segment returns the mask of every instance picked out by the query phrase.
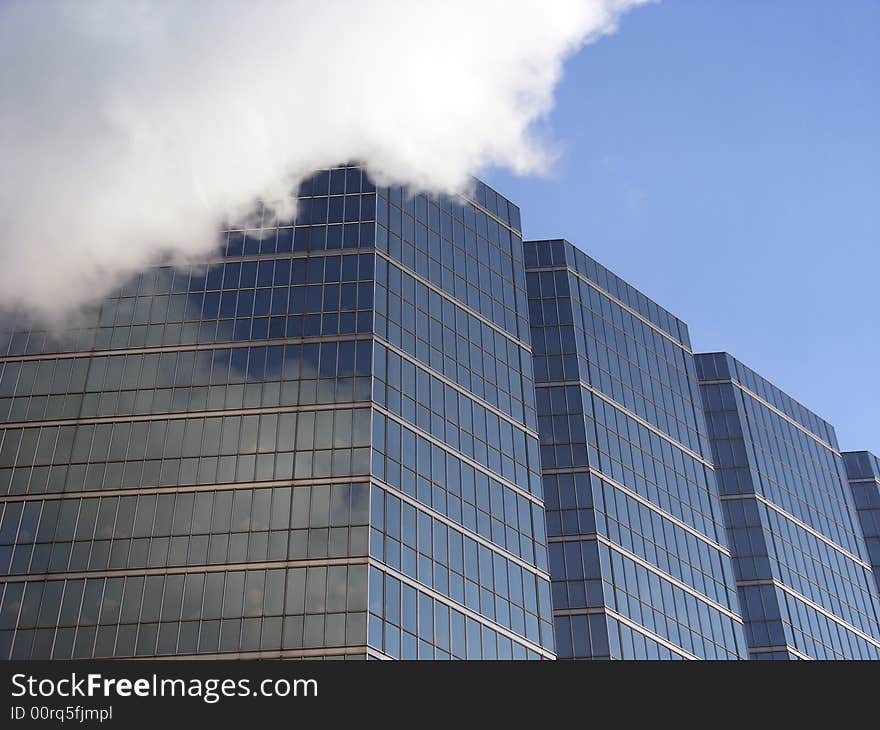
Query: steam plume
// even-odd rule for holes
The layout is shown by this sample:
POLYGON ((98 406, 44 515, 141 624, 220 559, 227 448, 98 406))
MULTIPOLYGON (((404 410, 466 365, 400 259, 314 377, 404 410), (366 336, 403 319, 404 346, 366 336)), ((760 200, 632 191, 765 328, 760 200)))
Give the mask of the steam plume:
POLYGON ((257 198, 275 202, 280 214, 291 212, 290 190, 311 171, 346 160, 360 160, 379 183, 407 185, 437 192, 461 191, 471 175, 489 166, 504 166, 518 173, 540 172, 548 163, 548 153, 532 132, 532 122, 549 112, 565 58, 587 42, 613 30, 620 13, 643 0, 304 0, 213 0, 209 3, 153 0, 5 0, 0 13, 0 309, 23 308, 51 322, 110 292, 132 273, 164 256, 185 261, 212 253, 222 220, 241 221, 257 198))

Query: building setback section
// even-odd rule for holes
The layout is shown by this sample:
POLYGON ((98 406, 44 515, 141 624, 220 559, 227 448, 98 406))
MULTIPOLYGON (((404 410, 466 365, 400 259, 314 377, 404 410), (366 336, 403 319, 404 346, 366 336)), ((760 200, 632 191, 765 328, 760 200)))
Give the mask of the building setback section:
POLYGON ((854 452, 843 452, 842 456, 848 481, 867 548, 868 559, 872 566, 875 580, 880 589, 880 458, 867 451, 856 451, 854 452))
POLYGON ((833 428, 766 380, 726 353, 697 354, 696 361, 726 524, 730 540, 750 656, 757 659, 817 658, 880 659, 880 603, 833 428))
POLYGON ((558 656, 568 658, 745 658, 745 641, 713 472, 686 325, 564 240, 526 241, 525 255, 544 488, 558 656))

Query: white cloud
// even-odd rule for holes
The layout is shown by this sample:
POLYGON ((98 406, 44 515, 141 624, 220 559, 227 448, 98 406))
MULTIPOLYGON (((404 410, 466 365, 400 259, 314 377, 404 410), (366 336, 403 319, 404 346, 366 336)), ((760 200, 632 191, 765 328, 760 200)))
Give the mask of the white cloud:
POLYGON ((336 0, 329 1, 215 0, 209 2, 142 0, 4 0, 0 12, 0 309, 24 308, 52 322, 109 292, 129 275, 166 254, 185 260, 212 253, 221 221, 241 219, 256 199, 286 201, 297 180, 317 168, 348 160, 362 161, 377 180, 443 192, 462 190, 470 175, 490 166, 504 166, 520 173, 542 171, 549 156, 530 131, 532 123, 550 110, 564 59, 585 43, 613 30, 619 14, 642 0, 336 0))

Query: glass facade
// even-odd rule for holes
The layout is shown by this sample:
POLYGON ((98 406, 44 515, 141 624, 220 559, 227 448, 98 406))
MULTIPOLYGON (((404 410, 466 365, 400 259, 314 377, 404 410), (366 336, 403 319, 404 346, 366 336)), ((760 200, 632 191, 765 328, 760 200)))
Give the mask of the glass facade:
POLYGON ((553 658, 551 614, 518 209, 479 182, 470 199, 440 200, 375 187, 357 166, 320 171, 302 186, 296 220, 279 224, 257 210, 254 229, 223 231, 218 257, 188 269, 157 267, 141 273, 61 335, 6 321, 0 345, 0 657, 39 658, 184 655, 325 657, 553 658))
POLYGON ((866 548, 847 483, 833 427, 725 352, 696 355, 696 360, 727 529, 729 534, 750 656, 756 659, 835 658, 880 659, 880 606, 866 548))
POLYGON ((549 239, 524 243, 550 560, 557 653, 566 658, 690 658, 745 659, 745 641, 702 410, 686 325, 567 242, 549 239))
POLYGON ((867 548, 868 559, 871 564, 878 590, 880 590, 880 459, 872 453, 865 451, 845 452, 842 455, 847 478, 867 548))
POLYGON ((443 198, 375 186, 358 166, 320 170, 301 186, 295 220, 279 222, 257 208, 250 228, 221 231, 216 256, 189 267, 156 266, 140 273, 61 332, 41 330, 19 316, 0 320, 0 658, 200 656, 348 659, 609 659, 880 658, 880 603, 870 565, 880 562, 880 464, 867 452, 839 454, 833 428, 726 354, 693 355, 686 325, 565 240, 522 241, 519 208, 477 180, 467 195, 443 198))
POLYGON ((552 617, 522 249, 518 208, 478 182, 472 200, 436 200, 420 195, 408 197, 399 187, 380 191, 377 203, 371 518, 368 645, 393 658, 552 658, 552 617))

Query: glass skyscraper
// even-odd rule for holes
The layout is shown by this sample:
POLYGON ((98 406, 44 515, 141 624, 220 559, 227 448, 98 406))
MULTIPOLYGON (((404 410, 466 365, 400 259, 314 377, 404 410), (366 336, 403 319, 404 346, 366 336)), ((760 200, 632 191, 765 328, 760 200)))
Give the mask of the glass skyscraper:
POLYGON ((868 558, 873 570, 875 580, 880 590, 880 458, 867 451, 857 451, 842 453, 846 473, 866 545, 868 558))
POLYGON ((8 321, 0 352, 0 657, 26 658, 186 655, 358 658, 552 658, 554 654, 519 211, 480 182, 469 200, 407 197, 401 189, 377 189, 357 166, 321 171, 303 185, 296 221, 280 225, 257 212, 254 229, 224 231, 217 258, 189 269, 155 267, 137 276, 61 336, 8 321))
POLYGON ((688 334, 686 325, 565 240, 526 241, 525 246, 529 303, 558 656, 569 658, 718 658, 745 658, 745 642, 688 334))
POLYGON ((693 356, 686 325, 565 240, 522 241, 519 208, 477 180, 466 196, 441 198, 375 186, 359 166, 346 165, 318 172, 302 185, 295 221, 279 222, 258 208, 248 229, 223 230, 215 257, 190 267, 154 266, 61 330, 47 332, 12 314, 0 321, 0 659, 185 656, 353 659, 698 659, 880 657, 880 603, 870 564, 880 549, 878 462, 865 452, 840 455, 832 428, 726 354, 693 356))
POLYGON ((727 353, 697 354, 697 366, 712 444, 716 471, 733 558, 750 656, 757 659, 835 658, 880 659, 880 601, 851 495, 847 487, 843 463, 833 427, 727 353))

